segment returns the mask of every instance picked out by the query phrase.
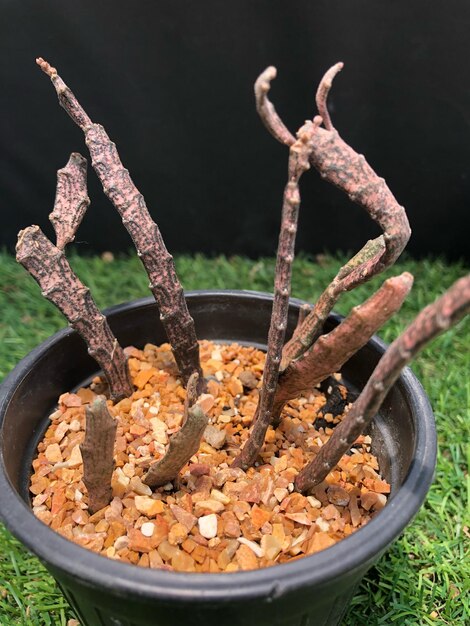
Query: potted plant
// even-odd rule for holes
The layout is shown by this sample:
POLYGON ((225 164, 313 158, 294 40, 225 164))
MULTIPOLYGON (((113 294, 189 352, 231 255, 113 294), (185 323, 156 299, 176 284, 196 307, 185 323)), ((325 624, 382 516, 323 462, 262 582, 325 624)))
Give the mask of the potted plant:
POLYGON ((318 115, 291 136, 266 96, 276 70, 268 68, 254 85, 258 112, 272 134, 289 147, 289 172, 284 197, 274 296, 242 293, 197 293, 184 295, 161 235, 103 127, 93 123, 54 69, 40 58, 37 63, 51 78, 63 107, 84 132, 94 169, 132 237, 149 277, 156 304, 146 301, 118 307, 103 315, 66 260, 63 250, 72 239, 89 203, 86 192, 86 161, 76 153, 59 173, 55 206, 51 218, 58 239, 54 246, 35 225, 19 233, 17 258, 40 284, 43 294, 61 309, 74 329, 58 333, 23 360, 3 386, 1 402, 2 432, 0 456, 1 512, 7 526, 43 560, 56 577, 83 624, 257 623, 268 624, 337 623, 359 579, 418 510, 429 486, 435 461, 435 437, 431 409, 419 384, 405 365, 425 343, 462 317, 470 307, 470 277, 462 279, 417 318, 387 350, 372 334, 400 307, 413 282, 409 273, 387 280, 377 292, 342 320, 330 313, 339 296, 393 264, 411 235, 406 215, 380 177, 339 136, 329 118, 325 99, 341 63, 328 70, 317 91, 318 115), (298 182, 311 164, 365 208, 385 232, 367 244, 340 271, 313 307, 290 300, 290 280, 300 199, 298 182), (265 364, 259 350, 269 326, 265 364), (92 357, 103 372, 96 378, 92 357), (197 335, 217 343, 198 343, 197 335), (89 357, 78 335, 87 342, 89 357), (219 341, 239 343, 220 347, 219 341), (33 494, 31 514, 28 491, 33 494))

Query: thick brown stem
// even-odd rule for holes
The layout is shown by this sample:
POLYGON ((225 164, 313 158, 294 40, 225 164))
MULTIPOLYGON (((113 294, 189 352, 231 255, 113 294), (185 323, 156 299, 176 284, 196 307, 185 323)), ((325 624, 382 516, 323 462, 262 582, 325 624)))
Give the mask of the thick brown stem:
MULTIPOLYGON (((404 208, 399 205, 383 179, 378 177, 366 161, 363 155, 358 154, 342 140, 333 126, 327 110, 326 99, 334 76, 341 68, 343 64, 335 64, 325 75, 320 83, 316 98, 317 106, 326 128, 319 128, 315 134, 310 161, 319 172, 322 177, 347 193, 350 199, 363 207, 380 226, 384 234, 385 248, 381 254, 368 259, 354 269, 345 280, 343 290, 349 290, 354 286, 365 282, 394 263, 403 250, 410 236, 411 232, 404 208)), ((270 67, 262 73, 256 84, 255 90, 257 109, 264 124, 272 135, 281 142, 289 146, 293 144, 295 139, 282 122, 268 98, 268 94, 271 80, 276 76, 276 68, 270 67)))
POLYGON ((57 184, 54 208, 49 217, 57 236, 56 247, 63 250, 68 243, 74 240, 75 234, 90 203, 87 193, 87 160, 78 153, 72 153, 66 166, 57 172, 57 184))
POLYGON ((174 480, 182 468, 198 450, 201 439, 208 422, 208 418, 199 405, 195 403, 197 396, 198 373, 194 373, 190 378, 187 389, 187 400, 185 404, 185 413, 181 429, 171 437, 166 453, 161 459, 151 466, 144 479, 144 483, 151 487, 158 487, 174 480))
POLYGON ((88 509, 92 514, 108 505, 112 497, 111 480, 114 467, 114 446, 117 426, 117 422, 110 414, 107 408, 105 399, 101 398, 94 401, 92 405, 86 406, 86 428, 84 441, 80 446, 83 462, 83 480, 88 492, 88 509))
POLYGON ((127 169, 123 167, 114 143, 110 139, 102 126, 92 122, 68 87, 58 75, 56 70, 41 58, 36 61, 43 71, 50 77, 59 97, 59 102, 77 125, 83 130, 86 143, 92 158, 92 164, 103 186, 104 191, 121 216, 123 223, 133 240, 140 258, 149 276, 151 289, 160 310, 160 315, 185 385, 193 372, 197 371, 199 375, 199 391, 204 387, 204 381, 199 360, 199 349, 193 320, 189 313, 181 284, 177 276, 172 256, 167 251, 157 224, 152 220, 143 197, 134 184, 127 169))
MULTIPOLYGON (((296 142, 290 147, 288 175, 288 182, 285 188, 275 274, 275 291, 268 340, 268 346, 263 376, 263 384, 256 416, 256 423, 260 422, 259 431, 264 433, 271 422, 271 415, 277 383, 287 323, 291 281, 292 265, 295 253, 295 240, 300 202, 299 183, 300 178, 305 171, 309 169, 309 156, 314 136, 318 127, 317 123, 307 122, 298 132, 296 142)), ((254 436, 250 436, 243 449, 233 462, 232 467, 246 468, 253 464, 264 440, 264 434, 261 441, 257 436, 257 429, 254 436)))
POLYGON ((338 372, 346 361, 362 347, 402 305, 413 284, 413 277, 407 272, 385 281, 381 288, 362 304, 353 308, 349 315, 331 332, 320 337, 312 347, 297 360, 292 362, 286 370, 280 375, 273 410, 273 420, 278 421, 283 406, 289 400, 298 397, 301 392, 310 389, 333 373, 338 372))
POLYGON ((19 233, 16 251, 16 258, 40 285, 43 295, 60 309, 74 329, 80 334, 87 344, 89 354, 95 359, 104 372, 109 385, 111 397, 115 401, 131 395, 133 390, 124 353, 112 332, 104 316, 99 310, 90 293, 72 270, 63 252, 47 239, 38 226, 32 226, 19 233))
POLYGON ((363 433, 370 422, 376 414, 390 389, 399 376, 401 371, 427 343, 456 323, 470 311, 470 275, 458 280, 442 297, 424 309, 407 328, 389 347, 377 365, 363 390, 343 420, 335 429, 330 439, 320 450, 319 454, 298 475, 295 482, 296 490, 303 492, 308 491, 321 482, 335 466, 344 454, 354 443, 359 435, 363 433))
MULTIPOLYGON (((343 266, 333 280, 320 296, 310 313, 296 329, 290 341, 284 346, 281 365, 281 370, 285 369, 289 364, 307 350, 313 344, 320 334, 326 319, 341 295, 346 289, 346 280, 353 270, 368 260, 382 254, 385 249, 384 238, 381 236, 373 240, 369 240, 364 247, 343 266)), ((352 289, 357 284, 348 283, 348 289, 352 289)))

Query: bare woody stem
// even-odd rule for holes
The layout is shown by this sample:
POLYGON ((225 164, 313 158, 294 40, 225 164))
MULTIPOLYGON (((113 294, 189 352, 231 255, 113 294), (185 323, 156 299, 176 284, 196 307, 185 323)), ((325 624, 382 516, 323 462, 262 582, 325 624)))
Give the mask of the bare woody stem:
POLYGON ((80 446, 83 462, 83 480, 88 492, 88 510, 92 514, 107 506, 112 498, 111 480, 114 467, 114 446, 117 426, 117 422, 110 414, 107 408, 105 399, 101 398, 94 401, 92 405, 86 407, 86 426, 84 442, 80 446))
POLYGON ((343 420, 335 429, 330 439, 321 449, 316 458, 303 469, 296 478, 295 486, 298 491, 306 492, 322 481, 354 443, 359 435, 363 433, 379 409, 390 389, 399 376, 401 371, 427 343, 459 321, 463 316, 470 312, 470 274, 457 282, 435 302, 424 309, 407 328, 389 347, 377 365, 363 390, 343 420))
POLYGON ((198 374, 194 373, 190 378, 187 388, 187 396, 185 404, 185 413, 181 429, 171 437, 166 453, 161 459, 151 466, 143 482, 151 487, 157 487, 172 481, 176 478, 183 467, 198 450, 201 439, 208 422, 208 417, 197 403, 197 390, 198 374))
POLYGON ((115 145, 110 139, 102 126, 93 123, 81 106, 72 92, 58 75, 56 70, 40 57, 37 62, 41 69, 50 77, 58 95, 59 102, 75 123, 83 130, 86 143, 92 158, 92 164, 102 184, 104 191, 121 216, 123 223, 133 240, 140 258, 149 276, 151 289, 160 310, 160 316, 185 385, 194 371, 199 373, 199 391, 203 388, 204 382, 199 360, 199 349, 193 320, 189 313, 181 284, 177 276, 172 256, 167 251, 158 227, 149 214, 144 198, 135 186, 127 170, 122 165, 115 145))
POLYGON ((298 397, 302 391, 313 388, 317 384, 332 374, 339 371, 345 362, 363 346, 401 307, 413 284, 413 277, 406 272, 396 277, 393 277, 385 281, 381 288, 362 304, 353 308, 348 316, 333 330, 329 333, 320 337, 312 347, 298 359, 292 362, 286 370, 280 375, 273 408, 273 422, 277 424, 284 404, 289 400, 298 397))
MULTIPOLYGON (((381 253, 366 259, 350 272, 343 285, 343 291, 350 290, 355 286, 363 283, 393 264, 403 250, 410 236, 411 232, 404 208, 399 205, 383 179, 378 177, 362 155, 358 154, 342 140, 332 124, 327 109, 326 99, 334 77, 343 65, 338 63, 327 71, 317 90, 316 103, 325 128, 319 128, 315 134, 310 162, 319 172, 322 177, 347 193, 350 199, 363 207, 380 226, 384 234, 385 249, 381 253)), ((264 124, 271 134, 282 143, 289 146, 296 140, 280 119, 268 97, 271 82, 276 75, 276 68, 268 67, 256 81, 255 90, 257 110, 264 124)))
MULTIPOLYGON (((258 428, 265 432, 271 422, 272 411, 278 378, 283 346, 287 324, 292 268, 295 252, 295 240, 300 202, 299 181, 303 173, 309 169, 309 156, 312 146, 313 138, 318 127, 317 123, 307 122, 298 132, 297 139, 290 148, 288 174, 288 181, 285 187, 275 273, 275 288, 266 359, 263 375, 263 384, 257 412, 256 423, 260 422, 258 428)), ((251 436, 243 449, 233 462, 232 467, 246 468, 253 464, 259 451, 257 444, 253 445, 251 436)))
POLYGON ((320 296, 313 308, 297 327, 290 341, 284 345, 281 366, 281 370, 285 369, 291 361, 296 359, 312 345, 318 337, 329 314, 345 289, 345 281, 352 271, 369 259, 381 254, 385 249, 383 235, 373 240, 369 240, 364 247, 341 268, 333 280, 320 296))
POLYGON ((109 384, 112 399, 116 401, 131 395, 133 390, 129 376, 125 355, 108 325, 107 320, 98 308, 92 297, 88 288, 84 286, 70 266, 63 252, 48 240, 38 226, 32 226, 19 233, 16 249, 16 258, 40 285, 43 295, 60 309, 74 329, 80 334, 87 344, 89 354, 95 359, 103 371, 109 384))
POLYGON ((68 243, 74 240, 75 234, 90 203, 87 193, 87 160, 78 153, 72 153, 66 166, 57 172, 57 184, 54 208, 49 218, 55 230, 57 239, 56 247, 63 250, 68 243))

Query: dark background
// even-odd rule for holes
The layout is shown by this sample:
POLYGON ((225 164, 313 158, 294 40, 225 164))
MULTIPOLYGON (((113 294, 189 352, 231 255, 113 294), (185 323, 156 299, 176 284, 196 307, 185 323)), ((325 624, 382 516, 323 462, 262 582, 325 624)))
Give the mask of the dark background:
MULTIPOLYGON (((94 121, 101 122, 118 145, 122 159, 144 195, 171 251, 259 255, 272 255, 276 249, 282 194, 286 178, 287 150, 268 135, 255 113, 252 85, 259 72, 272 63, 279 71, 270 96, 291 131, 315 114, 314 93, 322 73, 339 59, 346 63, 329 96, 332 119, 339 132, 385 179, 401 204, 407 208, 413 233, 408 249, 414 256, 444 255, 449 259, 470 258, 470 3, 465 0, 327 0, 165 1, 156 0, 30 1, 0 0, 0 108, 1 120, 0 183, 1 245, 13 247, 18 229, 37 223, 50 234, 47 217, 53 206, 56 170, 65 164, 71 150, 87 155, 82 135, 59 106, 50 82, 33 63, 39 54, 56 66, 94 121)), ((310 253, 357 249, 378 230, 362 209, 311 171, 302 179, 302 204, 298 248, 310 253)), ((89 191, 92 203, 77 237, 80 252, 129 250, 132 243, 89 168, 89 191)))

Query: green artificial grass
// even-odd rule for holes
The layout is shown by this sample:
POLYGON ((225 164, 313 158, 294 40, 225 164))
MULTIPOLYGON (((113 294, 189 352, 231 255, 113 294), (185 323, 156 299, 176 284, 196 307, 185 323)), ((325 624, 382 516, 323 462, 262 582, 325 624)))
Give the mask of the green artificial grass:
MULTIPOLYGON (((419 356, 413 368, 423 383, 435 412, 439 439, 439 452, 436 478, 425 505, 403 535, 368 573, 358 589, 344 623, 349 626, 393 624, 406 625, 431 624, 464 624, 470 621, 470 476, 470 381, 469 318, 438 339, 419 356)), ((20 625, 29 626, 64 625, 74 616, 52 579, 38 562, 4 529, 0 529, 0 626, 20 625)), ((65 325, 61 314, 41 297, 37 285, 9 255, 0 253, 0 377, 5 376, 21 358, 40 342, 65 325)), ((224 288, 272 291, 274 259, 248 260, 240 257, 208 259, 198 255, 194 257, 181 256, 176 259, 177 268, 185 289, 224 288)), ((120 257, 108 263, 97 257, 86 258, 71 254, 71 263, 81 278, 91 289, 99 305, 103 307, 148 295, 147 277, 136 256, 120 257)), ((425 304, 433 300, 469 269, 460 264, 447 264, 439 260, 405 261, 398 262, 392 273, 409 270, 415 275, 415 286, 399 314, 379 334, 389 343, 425 304)), ((314 261, 301 256, 295 262, 292 295, 312 302, 341 265, 341 259, 323 255, 314 261)), ((371 294, 382 281, 382 276, 344 296, 336 308, 338 312, 344 313, 371 294)))

